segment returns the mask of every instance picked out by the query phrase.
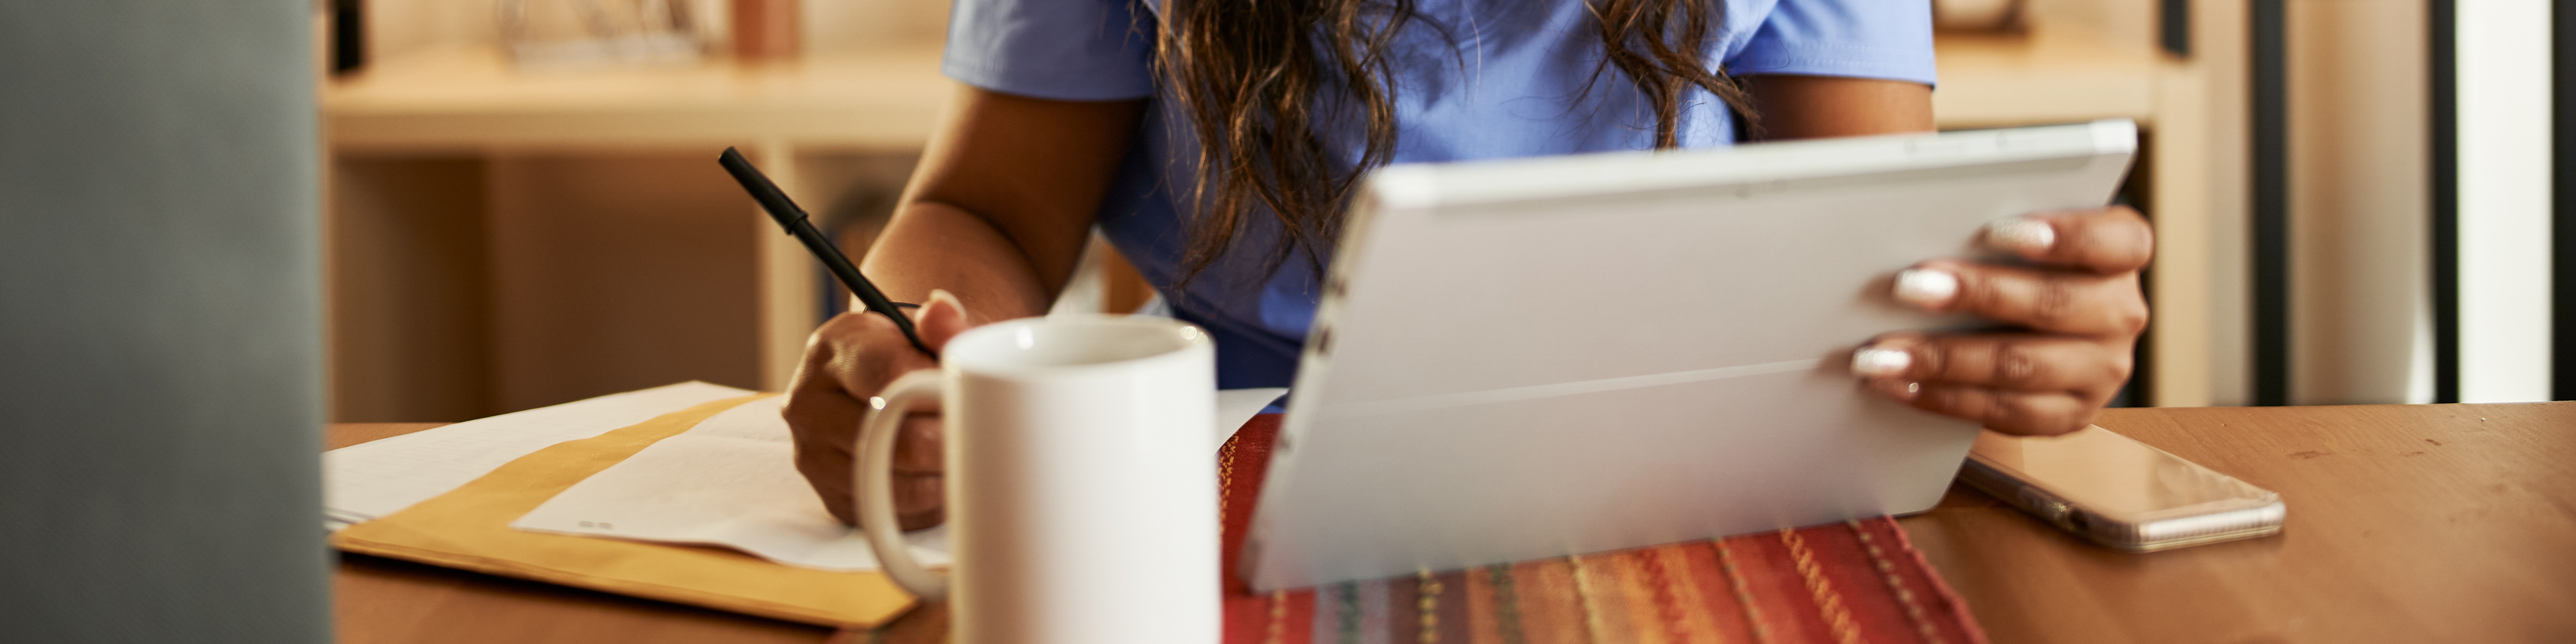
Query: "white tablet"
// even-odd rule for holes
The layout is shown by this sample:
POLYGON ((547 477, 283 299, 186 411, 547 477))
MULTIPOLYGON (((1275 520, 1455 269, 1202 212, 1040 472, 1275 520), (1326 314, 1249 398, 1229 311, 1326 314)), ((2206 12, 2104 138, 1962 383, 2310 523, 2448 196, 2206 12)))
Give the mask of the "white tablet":
POLYGON ((1966 323, 1903 309, 1885 296, 1892 273, 1927 258, 1974 255, 1981 225, 2025 212, 2104 205, 2124 176, 2135 145, 2135 125, 2125 120, 2061 126, 1748 145, 1704 151, 1635 153, 1387 167, 1371 175, 1353 207, 1310 334, 1245 553, 1253 587, 1265 590, 1559 556, 1926 510, 1940 500, 1976 436, 1974 424, 1921 412, 1865 392, 1847 370, 1848 351, 1877 333, 1966 323))

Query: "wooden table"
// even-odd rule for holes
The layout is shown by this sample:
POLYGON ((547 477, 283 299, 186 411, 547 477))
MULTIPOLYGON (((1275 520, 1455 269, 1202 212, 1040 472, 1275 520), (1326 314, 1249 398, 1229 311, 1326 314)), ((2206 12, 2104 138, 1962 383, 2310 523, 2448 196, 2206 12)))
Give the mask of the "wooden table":
POLYGON ((1935 511, 1901 520, 1916 544, 1968 602, 1995 642, 2576 642, 2576 403, 2140 409, 2108 411, 2099 424, 2283 495, 2289 507, 2285 530, 2275 537, 2135 556, 2090 546, 1974 492, 1956 489, 1935 511))
MULTIPOLYGON (((2284 495, 2291 511, 2283 535, 2137 556, 2091 546, 1971 491, 1957 487, 1934 511, 1900 520, 1915 543, 1963 596, 1995 642, 2576 642, 2576 402, 2538 404, 2126 409, 2106 412, 2099 424, 2284 495)), ((362 556, 343 555, 336 577, 340 642, 818 642, 830 636, 824 629, 362 556)), ((947 619, 935 606, 895 622, 882 641, 937 641, 947 619)), ((331 448, 426 428, 433 424, 343 424, 330 427, 331 448)))
MULTIPOLYGON (((810 643, 824 641, 832 632, 827 629, 547 584, 480 574, 372 556, 338 553, 339 564, 334 574, 336 639, 343 644, 561 642, 611 642, 641 644, 668 642, 810 643)), ((341 423, 327 427, 325 450, 437 427, 445 423, 341 423)))

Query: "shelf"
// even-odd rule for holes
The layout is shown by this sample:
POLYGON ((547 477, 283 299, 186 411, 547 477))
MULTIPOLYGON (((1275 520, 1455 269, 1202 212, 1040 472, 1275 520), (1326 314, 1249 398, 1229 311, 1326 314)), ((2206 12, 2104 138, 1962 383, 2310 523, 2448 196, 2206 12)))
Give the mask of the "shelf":
POLYGON ((954 88, 939 72, 936 45, 813 55, 791 64, 749 65, 720 61, 682 67, 592 69, 572 71, 516 71, 492 48, 450 48, 387 60, 358 75, 325 86, 321 100, 328 142, 337 151, 464 152, 522 149, 599 149, 775 143, 805 147, 910 150, 923 145, 954 88))
MULTIPOLYGON (((388 61, 324 88, 322 103, 329 140, 341 151, 460 151, 663 147, 771 142, 808 146, 908 150, 925 142, 954 86, 938 72, 939 50, 930 44, 815 55, 791 64, 744 65, 721 61, 683 67, 516 71, 491 47, 464 47, 435 50, 388 61)), ((2126 117, 2151 122, 2156 53, 2112 47, 2078 32, 2049 32, 2032 35, 1941 35, 1938 40, 1940 86, 1933 97, 1937 122, 1947 129, 2126 117)))

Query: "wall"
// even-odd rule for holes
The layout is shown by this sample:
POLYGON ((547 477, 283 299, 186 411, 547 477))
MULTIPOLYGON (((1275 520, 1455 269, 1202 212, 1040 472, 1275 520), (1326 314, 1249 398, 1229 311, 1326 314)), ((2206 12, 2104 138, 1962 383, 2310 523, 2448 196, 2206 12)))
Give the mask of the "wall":
POLYGON ((329 182, 329 317, 333 419, 347 421, 460 421, 486 415, 499 408, 485 375, 492 369, 489 232, 485 216, 485 164, 478 158, 397 158, 340 159, 332 164, 329 182))
POLYGON ((2426 5, 2420 0, 2291 0, 2287 3, 2291 195, 2291 404, 2430 402, 2431 390, 2427 228, 2428 216, 2426 5))
POLYGON ((753 252, 758 221, 736 185, 703 155, 627 155, 608 157, 502 155, 489 162, 492 275, 494 398, 500 410, 517 410, 691 379, 751 389, 759 386, 754 328, 757 309, 753 252))
POLYGON ((2460 397, 2461 402, 2548 401, 2551 391, 2551 306, 2552 132, 2551 2, 2544 0, 2464 0, 2457 3, 2458 210, 2460 397))
MULTIPOLYGON (((2149 285, 2156 309, 2149 333, 2148 401, 2157 406, 2242 405, 2249 399, 2248 316, 2249 115, 2247 21, 2241 7, 2216 7, 2198 2, 2189 25, 2191 43, 2189 56, 2163 55, 2154 77, 2154 122, 2150 124, 2151 152, 2143 161, 2152 186, 2147 211, 2158 234, 2157 258, 2150 268, 2149 285)), ((2153 25, 2152 3, 2132 2, 2122 14, 2134 24, 2153 25)))
MULTIPOLYGON (((2290 0, 2288 38, 2292 256, 2292 403, 2303 404, 2419 402, 2429 400, 2430 354, 2426 288, 2427 134, 2424 5, 2418 0, 2290 0)), ((2246 4, 2194 2, 2192 56, 2172 62, 2159 83, 2159 158, 2153 158, 2161 210, 2187 205, 2205 214, 2199 218, 2158 218, 2161 245, 2156 269, 2155 402, 2160 405, 2242 405, 2251 403, 2248 71, 2246 4)))
POLYGON ((2209 98, 2200 108, 2209 122, 2209 142, 2203 175, 2209 180, 2207 233, 2208 316, 2207 372, 2210 376, 2202 404, 2226 406, 2250 404, 2252 396, 2251 349, 2251 169, 2250 64, 2248 16, 2244 2, 2193 2, 2193 61, 2199 91, 2209 98))

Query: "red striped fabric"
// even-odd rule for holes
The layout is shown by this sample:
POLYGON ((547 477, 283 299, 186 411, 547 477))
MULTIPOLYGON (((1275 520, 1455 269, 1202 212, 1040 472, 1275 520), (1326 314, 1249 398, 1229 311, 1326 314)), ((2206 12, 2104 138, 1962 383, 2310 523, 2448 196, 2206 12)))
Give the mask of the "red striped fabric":
POLYGON ((1266 414, 1245 425, 1220 453, 1226 582, 1226 644, 1720 644, 1866 643, 1981 644, 1987 640, 1960 600, 1912 547, 1895 521, 1886 517, 1727 538, 1258 594, 1239 581, 1234 560, 1263 480, 1280 417, 1266 414))

